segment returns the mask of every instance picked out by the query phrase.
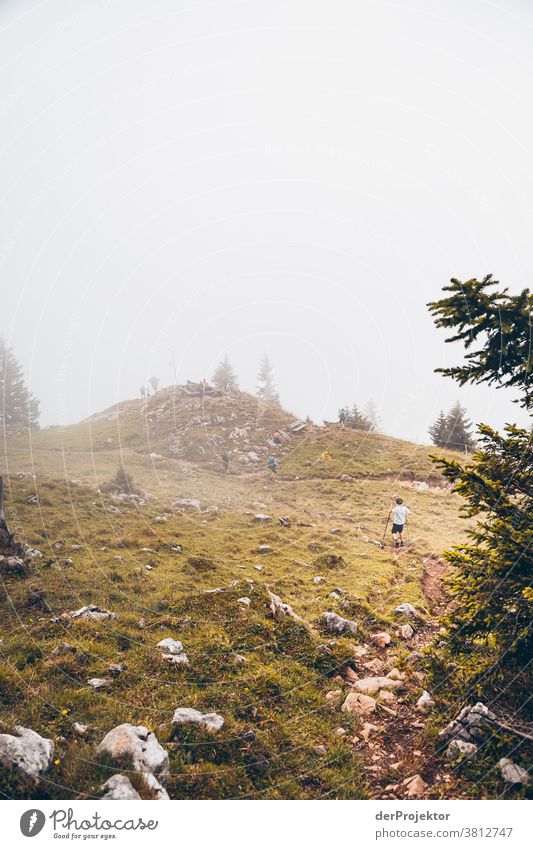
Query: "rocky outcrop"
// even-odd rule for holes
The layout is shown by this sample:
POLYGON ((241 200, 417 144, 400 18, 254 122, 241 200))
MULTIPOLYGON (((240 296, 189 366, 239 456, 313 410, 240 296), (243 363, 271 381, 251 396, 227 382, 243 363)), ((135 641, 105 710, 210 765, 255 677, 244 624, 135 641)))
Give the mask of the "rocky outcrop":
POLYGON ((332 633, 340 636, 347 635, 355 635, 357 632, 357 623, 353 621, 344 618, 332 611, 328 611, 322 614, 322 622, 326 630, 332 633))
POLYGON ((281 615, 289 616, 298 621, 302 621, 300 617, 297 615, 289 604, 283 602, 281 598, 267 589, 267 591, 270 601, 267 605, 273 616, 277 617, 281 615))
POLYGON ((54 754, 54 744, 52 740, 41 736, 33 730, 20 726, 16 726, 13 734, 0 734, 0 764, 7 769, 16 771, 25 776, 40 779, 44 777, 52 765, 54 754))
POLYGON ((112 776, 103 784, 101 789, 106 791, 101 798, 104 800, 139 800, 142 798, 133 787, 129 779, 125 775, 117 774, 112 776))
POLYGON ((106 756, 120 764, 121 760, 126 759, 131 760, 133 769, 140 772, 153 774, 160 782, 165 783, 169 773, 169 762, 168 753, 159 743, 155 734, 150 732, 144 727, 125 723, 114 728, 106 735, 97 748, 96 756, 106 756))
POLYGON ((446 740, 459 739, 471 743, 481 742, 489 736, 494 728, 492 724, 497 718, 483 703, 479 702, 473 706, 466 706, 455 719, 450 722, 439 734, 440 738, 446 740))
POLYGON ((108 620, 115 620, 117 615, 107 610, 94 605, 88 605, 90 606, 85 606, 75 611, 71 611, 65 615, 72 620, 93 620, 97 621, 108 620))
POLYGON ((216 713, 202 713, 196 709, 184 707, 176 709, 172 721, 173 727, 189 724, 197 725, 210 732, 214 732, 220 730, 224 724, 224 720, 222 716, 216 713))

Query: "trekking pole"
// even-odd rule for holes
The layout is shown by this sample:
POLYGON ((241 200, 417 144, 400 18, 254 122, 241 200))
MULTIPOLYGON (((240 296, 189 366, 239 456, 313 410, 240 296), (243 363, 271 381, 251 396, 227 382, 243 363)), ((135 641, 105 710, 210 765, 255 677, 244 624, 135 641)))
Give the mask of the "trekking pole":
POLYGON ((383 534, 382 541, 383 544, 385 540, 385 537, 389 522, 390 518, 390 512, 389 510, 385 527, 383 534))
POLYGON ((406 516, 405 526, 406 540, 406 541, 409 545, 409 538, 408 525, 408 521, 406 516))

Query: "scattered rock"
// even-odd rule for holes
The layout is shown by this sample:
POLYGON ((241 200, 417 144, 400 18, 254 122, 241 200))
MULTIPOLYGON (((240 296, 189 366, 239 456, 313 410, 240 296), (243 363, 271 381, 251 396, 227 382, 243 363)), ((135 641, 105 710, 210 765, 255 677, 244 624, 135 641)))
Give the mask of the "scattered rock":
POLYGON ((424 712, 432 709, 435 705, 434 701, 430 694, 425 690, 415 704, 418 710, 424 712))
POLYGON ((342 528, 338 527, 337 527, 330 529, 329 533, 330 532, 332 534, 341 534, 342 532, 342 528))
POLYGON ((412 638, 414 634, 414 630, 410 624, 407 623, 400 626, 398 630, 398 636, 403 639, 408 640, 412 638))
POLYGON ((73 620, 79 619, 100 621, 105 620, 116 620, 116 615, 105 609, 94 605, 88 605, 90 606, 85 606, 75 611, 70 611, 67 615, 67 617, 73 620))
POLYGON ((377 726, 368 722, 364 722, 361 732, 361 736, 365 742, 367 742, 372 732, 379 732, 382 730, 377 726))
POLYGON ((526 785, 529 783, 529 773, 524 769, 507 758, 501 758, 498 762, 503 780, 507 783, 513 785, 519 784, 526 785))
POLYGON ((375 699, 370 696, 357 692, 353 692, 348 694, 341 708, 342 711, 350 713, 354 713, 360 716, 366 715, 375 711, 377 703, 375 699))
POLYGON ((325 698, 328 703, 328 706, 331 711, 335 711, 340 703, 342 696, 342 689, 336 689, 326 693, 325 698))
POLYGON ((286 615, 291 617, 298 621, 302 621, 300 617, 295 613, 290 605, 282 601, 280 597, 268 590, 267 590, 270 600, 270 604, 267 605, 274 617, 281 615, 286 615))
POLYGON ((109 674, 113 677, 118 677, 127 668, 125 664, 111 664, 107 670, 109 674))
POLYGON ((93 689, 97 691, 106 690, 110 689, 112 685, 112 679, 106 678, 93 678, 88 680, 88 685, 93 689))
POLYGON ((260 553, 265 554, 271 552, 272 550, 271 546, 267 544, 263 544, 259 546, 258 551, 260 553))
POLYGON ((370 640, 379 648, 384 648, 391 643, 391 635, 387 632, 378 632, 371 635, 370 640))
POLYGON ((322 621, 326 629, 331 633, 337 634, 339 636, 351 634, 353 635, 357 633, 357 624, 353 621, 348 620, 331 611, 329 611, 322 614, 322 621))
POLYGON ((395 612, 403 615, 412 616, 418 616, 418 613, 415 607, 411 603, 404 602, 397 606, 394 610, 395 612))
POLYGON ((324 577, 320 576, 316 576, 314 577, 313 578, 313 583, 318 584, 320 584, 325 583, 326 579, 324 577))
POLYGON ((191 510, 200 508, 200 500, 196 499, 178 499, 172 502, 172 507, 176 509, 185 510, 191 510))
POLYGON ((482 742, 493 730, 492 722, 496 720, 495 716, 483 703, 479 702, 472 706, 468 706, 463 709, 457 717, 453 720, 439 733, 439 737, 446 739, 460 739, 466 742, 482 742))
POLYGON ((410 797, 418 797, 424 794, 428 789, 428 785, 418 773, 405 779, 401 784, 406 788, 407 794, 410 797))
POLYGON ((200 726, 210 732, 214 732, 220 730, 224 724, 224 720, 222 716, 216 713, 208 713, 204 714, 197 710, 192 708, 177 708, 173 716, 172 722, 174 726, 186 724, 194 724, 200 726))
POLYGON ((25 776, 41 779, 45 776, 52 764, 54 756, 54 742, 50 739, 44 738, 32 730, 21 726, 15 726, 15 735, 7 734, 0 734, 0 764, 7 769, 17 771, 25 776))
POLYGON ((170 797, 165 789, 162 785, 152 773, 144 773, 143 779, 145 784, 155 797, 155 800, 168 801, 170 797))
POLYGON ((133 787, 130 781, 125 775, 115 774, 108 779, 102 786, 101 789, 106 791, 102 797, 102 800, 139 800, 142 798, 133 787))
POLYGON ((459 739, 454 739, 448 745, 445 756, 447 761, 453 763, 457 763, 467 759, 471 759, 477 753, 478 748, 475 744, 466 742, 459 739))
POLYGON ((71 727, 74 734, 78 736, 85 736, 88 731, 88 726, 82 724, 77 722, 73 722, 71 727))
POLYGON ((357 692, 369 695, 377 692, 380 690, 393 690, 402 686, 402 682, 391 678, 378 676, 376 677, 370 677, 358 680, 353 685, 353 687, 357 692))
POLYGON ((131 758, 133 769, 140 772, 153 774, 161 782, 165 783, 169 773, 169 761, 168 754, 160 744, 155 734, 149 732, 144 726, 136 726, 126 723, 115 727, 104 738, 96 749, 96 755, 105 755, 117 761, 126 756, 131 758))
POLYGON ((375 658, 363 664, 363 668, 377 675, 383 672, 385 666, 384 662, 378 659, 379 658, 375 658))
POLYGON ((253 518, 253 521, 257 523, 263 523, 272 521, 272 517, 270 515, 266 514, 258 513, 260 514, 255 514, 253 518))
POLYGON ((170 654, 178 655, 183 653, 184 649, 182 642, 169 637, 162 640, 158 643, 156 647, 162 649, 166 652, 170 654))
POLYGON ((248 607, 251 605, 251 599, 248 597, 240 597, 240 598, 236 600, 241 604, 248 607))

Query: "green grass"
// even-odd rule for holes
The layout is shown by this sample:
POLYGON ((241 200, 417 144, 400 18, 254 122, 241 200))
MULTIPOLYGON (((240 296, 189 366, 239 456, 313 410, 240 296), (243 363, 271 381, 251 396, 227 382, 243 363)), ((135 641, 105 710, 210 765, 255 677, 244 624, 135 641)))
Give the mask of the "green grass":
MULTIPOLYGON (((27 578, 4 577, 1 600, 0 699, 5 725, 23 724, 55 740, 59 762, 37 789, 5 774, 1 785, 5 795, 62 798, 96 796, 111 767, 94 763, 94 748, 114 725, 127 721, 154 729, 170 754, 172 776, 167 787, 172 798, 362 798, 367 792, 355 749, 333 732, 340 723, 351 732, 358 720, 329 711, 324 694, 340 684, 332 680, 352 656, 353 639, 337 639, 329 654, 319 647, 332 641, 320 628, 320 615, 330 608, 361 623, 361 642, 371 628, 390 621, 394 607, 404 600, 429 613, 420 583, 423 556, 441 551, 464 536, 465 522, 457 518, 457 498, 444 489, 417 493, 408 482, 434 474, 425 448, 375 435, 329 428, 287 438, 280 455, 280 479, 272 481, 261 464, 221 474, 215 456, 228 439, 228 430, 249 420, 257 405, 246 396, 222 410, 211 404, 208 415, 238 418, 187 429, 189 412, 172 410, 172 397, 160 392, 151 402, 171 405, 159 418, 156 449, 163 459, 149 458, 138 403, 128 402, 119 421, 105 419, 33 434, 31 450, 21 436, 6 448, 6 517, 17 536, 43 551, 27 578), (411 547, 400 553, 371 544, 382 535, 391 496, 400 493, 411 507, 411 547), (226 720, 222 731, 211 737, 185 730, 174 739, 168 722, 179 705, 220 712, 226 720), (94 489, 114 476, 120 458, 139 489, 153 493, 143 506, 118 503, 119 514, 104 509, 115 502, 94 489), (112 609, 117 621, 99 623, 52 621, 55 617, 88 603, 112 609), (191 666, 179 671, 164 664, 154 646, 167 635, 183 641, 191 666), (288 602, 303 621, 273 619, 267 607, 267 586, 288 602), (96 693, 86 687, 87 678, 104 676, 111 662, 127 665, 108 693, 96 693), (77 645, 86 657, 50 661, 51 652, 61 640, 77 645), (181 428, 187 456, 173 459, 167 450, 177 420, 181 428), (179 512, 171 507, 173 499, 197 497, 208 511, 179 512), (31 588, 44 589, 51 615, 27 605, 31 588), (313 563, 325 553, 343 558, 335 568, 319 568, 313 563), (79 739, 71 732, 74 720, 90 727, 89 737, 79 739), (327 445, 334 456, 327 470, 318 458, 327 445), (255 512, 267 512, 274 520, 264 525, 252 522, 255 512), (288 516, 293 524, 284 529, 277 517, 288 516), (243 595, 252 599, 248 609, 236 600, 243 595), (16 475, 35 470, 36 481, 16 475), (329 597, 336 588, 345 594, 337 600, 329 597), (324 575, 325 584, 312 583, 316 574, 324 575), (245 655, 247 663, 238 663, 233 653, 245 655), (264 543, 272 548, 266 555, 258 552, 264 543), (339 481, 340 474, 351 474, 353 481, 339 481), (27 502, 37 492, 39 505, 27 502)), ((264 455, 267 434, 293 418, 273 407, 252 432, 264 455)))

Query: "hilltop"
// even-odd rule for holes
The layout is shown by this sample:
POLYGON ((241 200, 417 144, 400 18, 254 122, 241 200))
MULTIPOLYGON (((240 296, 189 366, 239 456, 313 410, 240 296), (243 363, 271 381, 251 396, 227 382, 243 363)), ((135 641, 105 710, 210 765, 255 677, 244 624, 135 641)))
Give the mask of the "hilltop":
POLYGON ((106 734, 122 722, 149 729, 168 756, 168 774, 159 775, 171 798, 340 798, 465 795, 457 774, 439 758, 416 705, 425 688, 418 653, 437 631, 436 616, 444 605, 442 549, 461 540, 466 522, 457 518, 458 500, 435 473, 426 448, 374 434, 308 424, 294 433, 294 417, 276 405, 258 406, 257 399, 243 393, 196 399, 175 388, 161 391, 147 401, 126 401, 77 425, 32 433, 31 453, 20 436, 7 445, 6 518, 30 548, 19 570, 3 565, 1 696, 6 733, 21 725, 54 742, 55 759, 38 784, 4 773, 2 788, 7 795, 86 798, 103 794, 102 785, 113 774, 127 775, 142 797, 162 794, 143 780, 133 762, 94 752, 106 734), (380 545, 390 498, 400 492, 413 510, 408 547, 399 551, 380 545), (378 674, 398 683, 382 686, 367 717, 345 707, 359 678, 378 674), (171 721, 178 707, 216 714, 224 723, 217 731, 191 721, 171 721), (120 461, 132 476, 138 496, 104 491, 120 461), (274 449, 280 462, 278 479, 271 479, 264 462, 274 449), (168 653, 156 645, 166 638, 182 643, 182 650, 168 653), (224 476, 218 456, 223 449, 232 453, 229 473, 224 476), (95 618, 80 609, 92 605, 104 613, 95 618), (282 447, 271 444, 274 430, 281 434, 282 447), (422 776, 411 788, 399 780, 422 776), (407 603, 416 614, 395 611, 407 603), (331 462, 320 459, 325 448, 331 452, 331 462))

